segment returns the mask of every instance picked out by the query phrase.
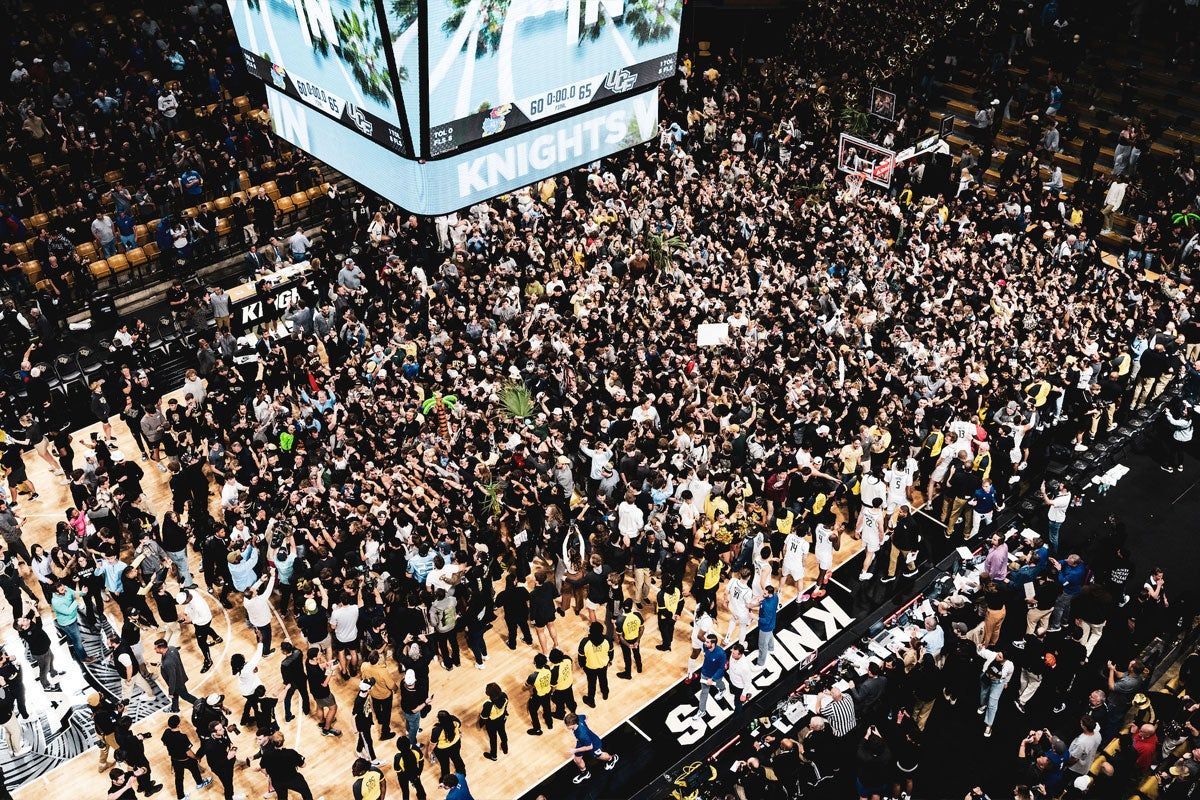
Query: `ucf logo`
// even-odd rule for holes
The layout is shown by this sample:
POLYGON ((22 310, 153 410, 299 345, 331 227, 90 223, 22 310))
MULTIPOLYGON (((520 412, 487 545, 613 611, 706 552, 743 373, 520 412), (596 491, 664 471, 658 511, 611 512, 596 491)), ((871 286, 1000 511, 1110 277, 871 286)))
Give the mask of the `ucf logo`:
POLYGON ((373 124, 367 117, 361 109, 356 106, 348 106, 347 115, 352 123, 366 136, 371 136, 373 132, 373 124))
POLYGON ((632 73, 624 68, 611 71, 607 74, 603 84, 605 88, 614 94, 619 94, 627 91, 633 88, 636 84, 638 77, 638 73, 632 73))

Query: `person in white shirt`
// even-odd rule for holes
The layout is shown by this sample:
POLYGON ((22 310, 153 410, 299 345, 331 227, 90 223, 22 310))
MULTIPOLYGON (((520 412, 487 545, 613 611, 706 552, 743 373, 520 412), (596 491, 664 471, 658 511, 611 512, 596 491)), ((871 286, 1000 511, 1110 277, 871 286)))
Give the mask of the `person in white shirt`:
POLYGON ((925 633, 919 641, 927 653, 940 661, 940 656, 945 644, 945 634, 938 622, 937 615, 931 614, 924 619, 923 625, 925 633))
POLYGON ((243 696, 245 702, 240 721, 241 726, 246 726, 254 722, 257 705, 255 691, 263 684, 258 675, 258 665, 263 655, 263 645, 260 641, 256 646, 255 651, 249 659, 239 653, 234 654, 230 660, 232 672, 237 681, 239 694, 243 696))
POLYGON ((862 540, 866 551, 862 568, 859 577, 860 582, 870 580, 873 576, 870 569, 875 558, 875 554, 882 545, 884 538, 884 520, 883 499, 878 496, 871 499, 871 505, 864 505, 860 512, 857 523, 856 532, 862 540))
POLYGON ((1048 541, 1051 556, 1057 554, 1061 527, 1066 517, 1066 512, 1072 501, 1072 495, 1064 486, 1055 482, 1050 482, 1048 491, 1047 484, 1043 483, 1041 487, 1041 493, 1043 500, 1047 507, 1048 527, 1048 541))
POLYGON ((756 672, 752 659, 745 657, 745 646, 738 641, 729 646, 726 676, 731 687, 735 710, 739 709, 750 699, 751 683, 756 672))
POLYGON ((625 546, 629 548, 645 526, 645 518, 642 509, 636 505, 637 492, 630 488, 625 494, 623 502, 619 504, 617 509, 618 517, 618 529, 625 541, 625 546))
POLYGON ((1098 728, 1098 722, 1085 714, 1080 720, 1081 732, 1069 745, 1066 769, 1078 775, 1086 775, 1090 768, 1099 750, 1103 740, 1098 728))
POLYGON ((271 646, 272 640, 272 612, 270 600, 274 588, 276 577, 271 560, 272 567, 268 576, 261 579, 253 586, 247 589, 243 596, 243 602, 249 625, 256 630, 256 635, 263 648, 263 655, 269 655, 275 651, 271 646))
POLYGON ((691 633, 691 650, 684 675, 685 679, 689 679, 699 668, 702 660, 703 644, 707 636, 715 632, 716 626, 707 599, 697 605, 691 633))
POLYGON ((992 728, 999 704, 1000 697, 1010 681, 1014 672, 1014 663, 1006 659, 1003 651, 981 648, 978 653, 984 660, 981 677, 980 705, 976 712, 984 717, 985 726, 984 737, 991 737, 992 728))
POLYGON ((648 395, 631 413, 631 417, 633 421, 639 424, 648 421, 653 425, 656 430, 659 426, 659 414, 653 403, 654 399, 654 395, 648 395))
POLYGON ((729 581, 726 590, 726 599, 731 615, 724 642, 722 646, 727 647, 734 641, 740 641, 742 637, 751 627, 750 605, 752 601, 752 590, 749 582, 751 575, 750 569, 744 568, 729 581))
POLYGON ((781 583, 791 579, 798 589, 802 589, 806 570, 805 561, 809 552, 809 541, 793 528, 785 537, 783 548, 783 557, 781 571, 781 583))
MULTIPOLYGON (((813 549, 818 565, 818 574, 817 585, 811 594, 811 598, 818 599, 826 595, 825 586, 830 578, 833 564, 834 540, 840 534, 842 523, 833 518, 830 525, 823 521, 816 523, 814 531, 814 545, 813 549)), ((803 595, 799 599, 804 602, 809 598, 803 595)))
POLYGON ((343 597, 335 602, 329 616, 332 632, 333 646, 342 675, 343 680, 348 680, 351 674, 356 674, 360 661, 360 655, 358 645, 359 633, 357 625, 360 610, 356 602, 356 598, 343 597))
POLYGON ((600 441, 595 443, 594 448, 590 448, 585 444, 581 444, 580 449, 582 453, 590 458, 591 462, 589 475, 592 481, 598 483, 602 478, 603 467, 612 461, 613 453, 607 443, 600 441))
POLYGON ((895 513, 896 509, 902 505, 911 507, 911 500, 913 480, 917 465, 915 459, 910 458, 902 465, 897 457, 884 472, 883 479, 886 486, 886 502, 885 511, 889 517, 895 513))
POLYGON ((196 589, 183 589, 174 597, 182 615, 180 623, 190 622, 194 629, 197 645, 203 657, 201 673, 207 672, 213 665, 210 649, 210 643, 220 643, 224 640, 212 630, 212 614, 203 596, 196 589))
POLYGON ((173 130, 179 106, 178 100, 174 92, 168 90, 161 93, 158 98, 157 103, 157 107, 162 117, 163 127, 169 130, 173 130))

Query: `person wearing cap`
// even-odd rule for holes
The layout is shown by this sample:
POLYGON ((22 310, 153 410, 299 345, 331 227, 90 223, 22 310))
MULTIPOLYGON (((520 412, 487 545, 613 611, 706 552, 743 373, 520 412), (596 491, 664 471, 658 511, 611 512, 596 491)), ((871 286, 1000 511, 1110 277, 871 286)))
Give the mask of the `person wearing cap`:
POLYGON ((175 600, 181 610, 180 623, 190 623, 193 627, 196 643, 203 657, 201 673, 207 672, 213 665, 210 647, 212 643, 220 644, 223 640, 212 628, 212 613, 202 595, 194 589, 183 589, 176 595, 175 600))
MULTIPOLYGON (((98 691, 91 691, 87 696, 87 703, 91 710, 92 723, 100 752, 98 772, 102 773, 115 763, 108 760, 110 751, 115 754, 117 747, 115 734, 117 721, 125 706, 124 701, 117 703, 98 691)), ((0 717, 3 717, 6 699, 0 696, 0 717)))
POLYGON ((407 738, 411 745, 416 746, 422 717, 428 712, 432 698, 428 690, 428 680, 419 681, 417 673, 414 669, 410 668, 405 671, 400 690, 400 700, 401 710, 405 720, 407 738))
POLYGON ((356 745, 356 754, 361 757, 365 757, 373 766, 378 764, 375 752, 372 731, 374 720, 374 710, 369 693, 374 685, 374 680, 361 680, 358 685, 358 692, 354 700, 352 708, 352 715, 357 736, 356 745))

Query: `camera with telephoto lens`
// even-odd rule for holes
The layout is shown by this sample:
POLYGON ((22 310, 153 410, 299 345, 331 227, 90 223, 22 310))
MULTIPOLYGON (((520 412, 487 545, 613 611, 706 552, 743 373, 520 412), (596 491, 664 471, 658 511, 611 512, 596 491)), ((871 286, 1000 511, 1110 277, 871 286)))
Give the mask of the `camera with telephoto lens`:
POLYGON ((286 540, 290 538, 294 530, 290 522, 282 521, 278 521, 274 527, 272 532, 271 545, 272 549, 278 549, 286 540))

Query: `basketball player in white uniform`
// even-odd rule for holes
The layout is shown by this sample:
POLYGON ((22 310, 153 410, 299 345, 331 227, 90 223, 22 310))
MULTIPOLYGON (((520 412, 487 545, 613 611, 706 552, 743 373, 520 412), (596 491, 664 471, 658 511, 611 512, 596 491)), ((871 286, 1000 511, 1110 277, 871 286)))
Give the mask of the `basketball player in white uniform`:
POLYGON ((731 614, 723 646, 727 647, 735 641, 740 641, 745 632, 751 627, 750 605, 753 601, 753 591, 750 585, 751 571, 744 567, 737 575, 730 579, 726 591, 726 598, 731 614))
MULTIPOLYGON (((814 553, 816 557, 818 568, 818 576, 817 585, 810 596, 815 599, 825 596, 826 592, 825 587, 829 580, 833 566, 834 544, 834 539, 840 532, 842 524, 834 518, 830 520, 832 527, 822 522, 817 523, 814 530, 814 553)), ((804 596, 800 597, 802 601, 808 598, 804 596)))
POLYGON ((694 673, 698 670, 702 659, 703 643, 708 635, 715 632, 716 624, 706 602, 697 606, 691 633, 691 650, 685 673, 685 680, 690 682, 694 673))
POLYGON ((884 537, 884 521, 883 498, 875 497, 872 501, 872 505, 863 507, 860 512, 857 524, 856 531, 863 542, 865 549, 865 557, 859 577, 860 582, 870 580, 873 575, 870 570, 876 553, 882 545, 884 537))

